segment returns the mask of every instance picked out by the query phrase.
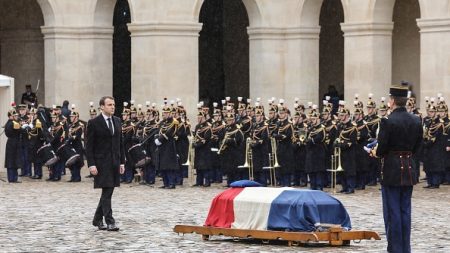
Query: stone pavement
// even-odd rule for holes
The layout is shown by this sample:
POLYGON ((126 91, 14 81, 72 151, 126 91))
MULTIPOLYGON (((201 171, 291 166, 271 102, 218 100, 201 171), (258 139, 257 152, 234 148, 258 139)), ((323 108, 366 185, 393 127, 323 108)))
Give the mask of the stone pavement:
MULTIPOLYGON (((49 182, 21 178, 22 184, 10 184, 0 181, 0 252, 385 252, 386 242, 384 236, 380 193, 377 187, 370 187, 365 191, 359 191, 353 195, 336 195, 346 207, 350 215, 354 229, 378 231, 382 237, 382 241, 362 241, 358 243, 352 242, 351 246, 336 248, 313 245, 305 247, 289 247, 285 244, 265 244, 256 240, 235 241, 224 237, 214 237, 209 241, 203 241, 199 235, 188 234, 183 236, 171 231, 176 224, 187 224, 202 225, 207 215, 211 199, 225 188, 217 184, 210 188, 201 188, 179 187, 174 190, 158 189, 160 181, 153 187, 134 184, 123 185, 114 192, 113 199, 114 216, 121 231, 117 232, 99 231, 91 225, 93 215, 101 190, 94 190, 90 179, 85 179, 80 183, 65 183, 69 176, 65 176, 62 182, 49 182)), ((413 195, 413 223, 412 242, 413 252, 450 252, 450 187, 445 186, 435 190, 423 190, 423 183, 416 186, 413 195)), ((0 178, 5 179, 5 172, 1 171, 0 178)))

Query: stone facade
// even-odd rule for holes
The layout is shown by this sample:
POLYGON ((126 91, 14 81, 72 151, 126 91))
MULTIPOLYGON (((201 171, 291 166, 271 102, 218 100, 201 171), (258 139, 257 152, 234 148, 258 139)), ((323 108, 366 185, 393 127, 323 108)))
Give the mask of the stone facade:
MULTIPOLYGON (((319 102, 330 81, 337 80, 338 87, 347 100, 353 100, 353 93, 359 93, 364 101, 369 93, 374 93, 376 98, 385 96, 389 85, 402 79, 413 80, 416 96, 435 96, 439 91, 450 99, 450 0, 340 0, 342 7, 335 10, 341 12, 344 21, 321 16, 323 4, 329 4, 330 0, 242 0, 248 16, 249 70, 249 93, 252 98, 284 97, 289 103, 296 96, 304 102, 310 101, 319 102), (336 47, 336 57, 321 56, 324 49, 336 47), (333 35, 321 34, 320 23, 332 28, 333 35), (327 64, 340 66, 327 71, 327 64), (318 59, 325 59, 325 65, 318 59)), ((1 56, 0 72, 16 78, 16 99, 18 99, 25 83, 30 83, 36 88, 37 80, 41 79, 39 98, 48 105, 61 103, 67 98, 78 106, 82 116, 86 119, 89 101, 97 101, 103 94, 112 94, 113 74, 112 60, 113 16, 116 0, 82 0, 74 1, 52 0, 0 0, 0 34, 1 56)), ((203 25, 199 21, 204 0, 128 0, 132 19, 127 28, 131 34, 131 98, 142 104, 146 100, 161 103, 163 97, 182 99, 188 108, 194 108, 199 96, 199 35, 203 25)), ((190 110, 191 118, 195 110, 190 110)))

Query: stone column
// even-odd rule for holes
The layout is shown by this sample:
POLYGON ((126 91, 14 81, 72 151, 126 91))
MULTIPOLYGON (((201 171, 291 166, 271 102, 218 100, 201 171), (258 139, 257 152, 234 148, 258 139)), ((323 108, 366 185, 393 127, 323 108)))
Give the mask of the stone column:
POLYGON ((198 102, 198 84, 199 80, 198 65, 198 39, 202 24, 192 22, 160 22, 158 23, 131 23, 128 27, 131 34, 132 46, 132 98, 138 103, 144 103, 148 100, 161 105, 164 98, 173 99, 180 98, 186 106, 190 119, 194 121, 195 115, 195 109, 198 102))
POLYGON ((293 103, 293 99, 296 97, 300 98, 302 102, 313 101, 317 102, 318 98, 319 48, 319 37, 320 27, 272 28, 256 27, 254 28, 248 28, 250 43, 250 96, 266 99, 266 96, 287 99, 287 103, 293 103))
POLYGON ((341 28, 344 33, 345 47, 344 63, 345 65, 345 99, 348 103, 354 100, 354 94, 360 94, 360 98, 364 101, 366 101, 369 93, 373 93, 377 102, 382 97, 388 95, 388 89, 391 84, 392 76, 392 36, 393 22, 381 23, 372 23, 362 22, 360 23, 342 23, 341 28))
MULTIPOLYGON (((446 18, 444 19, 418 19, 418 25, 420 29, 421 39, 421 52, 420 56, 421 62, 420 67, 421 71, 420 76, 421 87, 420 88, 420 93, 422 97, 428 96, 431 97, 436 97, 438 93, 442 93, 446 100, 450 102, 450 18, 446 18)), ((421 109, 426 107, 424 99, 421 99, 421 109)))
POLYGON ((89 102, 93 101, 97 104, 100 96, 107 95, 112 95, 112 43, 113 27, 87 27, 65 26, 53 26, 51 27, 42 27, 42 33, 44 34, 45 56, 45 77, 46 81, 45 88, 46 92, 45 96, 47 105, 60 104, 67 98, 71 104, 76 104, 82 119, 87 119, 89 106, 89 102))

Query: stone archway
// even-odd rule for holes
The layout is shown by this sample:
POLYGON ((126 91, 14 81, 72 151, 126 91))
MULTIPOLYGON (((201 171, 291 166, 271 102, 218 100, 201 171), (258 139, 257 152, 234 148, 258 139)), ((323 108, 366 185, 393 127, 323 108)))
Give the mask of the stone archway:
POLYGON ((199 21, 204 24, 200 33, 199 44, 199 99, 210 103, 219 101, 226 96, 235 97, 249 97, 249 41, 247 30, 249 23, 246 7, 241 0, 205 0, 199 14, 199 21))
POLYGON ((20 104, 21 94, 24 92, 26 84, 32 84, 32 91, 36 91, 38 82, 39 82, 38 99, 38 103, 45 103, 44 56, 44 40, 41 32, 40 27, 44 25, 44 17, 39 4, 37 1, 19 0, 14 1, 6 0, 0 0, 0 73, 15 78, 15 100, 20 104))
POLYGON ((113 24, 114 28, 113 43, 113 95, 116 100, 117 109, 115 113, 119 115, 122 111, 124 101, 130 101, 131 97, 131 40, 130 33, 127 26, 131 21, 130 7, 127 0, 117 0, 114 11, 113 24))
POLYGON ((341 1, 333 0, 324 0, 321 6, 319 23, 320 27, 319 56, 319 101, 321 101, 324 96, 330 92, 329 88, 334 87, 341 99, 344 95, 344 39, 340 24, 344 21, 344 10, 341 1))

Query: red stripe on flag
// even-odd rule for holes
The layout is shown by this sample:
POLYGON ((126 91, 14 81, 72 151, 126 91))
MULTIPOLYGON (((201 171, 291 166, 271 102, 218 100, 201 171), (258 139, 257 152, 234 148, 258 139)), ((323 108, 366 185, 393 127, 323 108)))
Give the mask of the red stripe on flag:
POLYGON ((234 198, 242 192, 244 188, 231 188, 216 196, 213 200, 206 220, 204 226, 218 227, 223 228, 230 228, 232 223, 234 222, 234 206, 233 204, 234 198))

